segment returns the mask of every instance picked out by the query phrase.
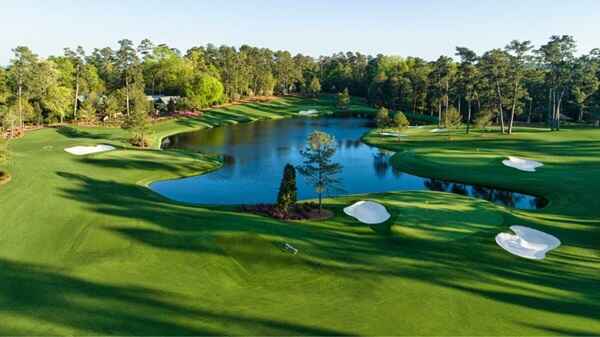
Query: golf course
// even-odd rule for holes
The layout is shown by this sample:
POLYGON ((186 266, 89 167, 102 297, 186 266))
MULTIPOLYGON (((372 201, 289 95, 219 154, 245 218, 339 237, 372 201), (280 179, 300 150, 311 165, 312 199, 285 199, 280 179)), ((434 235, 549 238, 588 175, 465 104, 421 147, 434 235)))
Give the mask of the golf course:
MULTIPOLYGON (((418 176, 490 187, 544 197, 549 203, 542 209, 517 209, 454 193, 420 190, 335 196, 323 202, 336 216, 325 220, 286 221, 244 212, 234 205, 198 205, 170 200, 147 188, 152 182, 218 172, 223 162, 219 156, 180 149, 160 149, 162 139, 174 134, 269 119, 295 118, 300 110, 335 111, 335 101, 326 95, 323 99, 288 96, 269 101, 232 105, 205 111, 200 115, 154 121, 150 127, 151 147, 139 150, 129 144, 127 132, 121 128, 66 126, 31 131, 9 143, 10 158, 0 169, 11 177, 0 189, 0 335, 465 335, 596 335, 600 329, 600 199, 595 196, 600 189, 600 129, 564 126, 561 130, 516 126, 511 136, 488 129, 473 129, 467 136, 463 128, 431 133, 433 126, 406 129, 404 137, 383 137, 373 129, 363 134, 364 143, 395 153, 389 162, 399 171, 418 176), (541 260, 522 259, 497 246, 494 237, 514 225, 528 226, 556 236, 563 243, 541 260), (373 200, 385 206, 392 217, 379 225, 365 225, 344 214, 343 208, 359 200, 373 200), (522 172, 501 164, 508 155, 529 158, 545 164, 534 172, 522 172), (65 152, 66 147, 112 145, 114 151, 78 156, 65 152), (298 249, 295 255, 280 248, 286 243, 298 249)), ((371 117, 375 110, 354 99, 348 109, 371 117)), ((227 193, 243 194, 249 191, 233 190, 227 193)))

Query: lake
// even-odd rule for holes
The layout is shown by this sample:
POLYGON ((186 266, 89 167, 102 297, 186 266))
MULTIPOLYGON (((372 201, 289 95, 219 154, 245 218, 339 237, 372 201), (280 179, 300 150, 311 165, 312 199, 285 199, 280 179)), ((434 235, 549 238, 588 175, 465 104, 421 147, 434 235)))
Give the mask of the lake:
MULTIPOLYGON (((299 151, 305 146, 307 137, 314 130, 324 131, 334 136, 337 143, 337 150, 333 160, 343 165, 343 172, 337 176, 341 182, 338 190, 330 192, 328 196, 392 191, 425 190, 445 191, 484 199, 510 207, 522 209, 535 209, 545 206, 545 199, 519 193, 478 186, 448 182, 407 174, 396 169, 388 162, 393 153, 367 145, 361 141, 361 136, 370 129, 370 120, 355 118, 292 118, 294 119, 268 120, 220 127, 175 135, 165 139, 162 147, 185 149, 210 154, 221 154, 224 159, 223 167, 207 174, 180 179, 159 181, 149 185, 152 190, 170 199, 187 203, 224 205, 270 203, 275 201, 285 164, 299 165, 303 162, 299 151)), ((298 199, 311 199, 317 196, 314 188, 306 183, 301 175, 297 175, 298 199)))

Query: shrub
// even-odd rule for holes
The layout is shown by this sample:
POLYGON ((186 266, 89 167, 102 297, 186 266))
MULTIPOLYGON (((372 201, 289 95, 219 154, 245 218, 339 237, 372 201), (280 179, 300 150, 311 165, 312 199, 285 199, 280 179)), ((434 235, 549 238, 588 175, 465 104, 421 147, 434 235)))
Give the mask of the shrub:
POLYGON ((336 105, 339 109, 343 109, 344 110, 348 109, 349 103, 350 105, 350 96, 349 92, 347 88, 345 88, 343 92, 338 93, 336 105))
POLYGON ((378 128, 384 128, 386 127, 390 124, 389 111, 385 107, 381 107, 377 112, 375 118, 375 122, 378 128))
POLYGON ((474 126, 477 128, 485 128, 491 126, 494 117, 494 113, 490 110, 481 110, 477 115, 474 121, 474 126))
POLYGON ((150 141, 145 137, 141 138, 143 137, 139 134, 134 134, 129 140, 130 144, 137 147, 145 148, 149 146, 150 145, 150 141))
POLYGON ((281 182, 280 186, 277 200, 277 204, 278 208, 286 212, 287 212, 290 206, 296 204, 297 199, 296 175, 294 166, 290 164, 287 164, 284 169, 284 173, 281 182))
POLYGON ((409 126, 410 124, 407 118, 402 111, 398 111, 394 116, 393 121, 394 126, 400 128, 404 128, 409 126))
POLYGON ((437 124, 438 120, 437 116, 433 116, 424 114, 408 113, 404 113, 411 125, 420 124, 437 124))
POLYGON ((450 128, 448 129, 459 127, 462 121, 462 117, 458 110, 453 106, 448 107, 448 111, 444 113, 443 120, 443 126, 446 128, 450 128))

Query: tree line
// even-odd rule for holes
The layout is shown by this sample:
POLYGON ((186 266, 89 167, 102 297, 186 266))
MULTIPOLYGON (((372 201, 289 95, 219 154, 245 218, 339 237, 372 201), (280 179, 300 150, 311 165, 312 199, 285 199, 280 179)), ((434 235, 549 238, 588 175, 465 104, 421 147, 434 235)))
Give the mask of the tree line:
POLYGON ((234 47, 208 45, 189 49, 184 53, 165 44, 156 45, 146 38, 137 45, 126 39, 118 41, 118 49, 106 47, 86 52, 83 48, 65 49, 63 55, 41 58, 26 46, 13 48, 14 55, 7 67, 0 67, 0 122, 3 129, 15 132, 26 125, 72 121, 84 123, 93 123, 101 120, 124 121, 136 126, 157 108, 149 103, 148 95, 177 96, 178 100, 170 103, 161 110, 197 110, 246 97, 272 95, 301 94, 314 97, 322 93, 347 93, 365 98, 371 105, 412 114, 434 116, 442 123, 458 116, 463 122, 475 121, 480 125, 497 123, 503 132, 511 133, 515 120, 547 123, 553 129, 559 129, 562 117, 580 121, 598 119, 600 66, 600 48, 576 57, 576 43, 572 36, 551 36, 547 43, 536 49, 529 41, 513 41, 504 47, 491 50, 479 55, 466 47, 457 47, 455 57, 441 56, 436 61, 427 61, 418 57, 372 56, 351 52, 316 58, 305 55, 248 46, 234 47))

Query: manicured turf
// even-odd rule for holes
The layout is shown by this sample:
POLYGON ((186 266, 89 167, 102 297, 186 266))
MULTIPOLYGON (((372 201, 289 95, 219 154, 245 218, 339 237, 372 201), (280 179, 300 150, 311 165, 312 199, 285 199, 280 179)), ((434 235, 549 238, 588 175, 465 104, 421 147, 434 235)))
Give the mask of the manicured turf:
MULTIPOLYGON (((600 331, 600 308, 599 201, 594 194, 600 186, 600 130, 566 130, 556 133, 522 129, 510 137, 478 132, 470 136, 433 134, 426 129, 410 129, 407 141, 370 137, 366 140, 403 152, 394 158, 395 164, 412 173, 509 188, 549 197, 550 205, 542 211, 514 211, 484 201, 438 192, 403 192, 339 198, 327 200, 337 217, 323 222, 282 222, 225 208, 207 208, 171 203, 142 186, 158 178, 183 176, 218 168, 217 160, 186 152, 126 149, 84 157, 71 156, 62 150, 67 146, 106 143, 125 148, 126 133, 117 129, 44 129, 12 142, 13 160, 7 168, 13 179, 0 189, 0 334, 76 335, 209 335, 229 334, 262 335, 523 335, 594 334, 600 331), (516 258, 495 246, 494 235, 514 224, 525 224, 557 235, 564 244, 541 262, 516 258), (394 220, 383 226, 365 226, 342 214, 342 207, 365 197, 386 204, 394 220), (526 156, 548 164, 535 174, 520 173, 500 165, 505 154, 526 156), (296 257, 279 248, 287 242, 300 250, 296 257)), ((154 141, 174 132, 235 121, 284 116, 317 105, 324 109, 332 103, 288 98, 273 102, 206 113, 202 119, 183 119, 155 125, 154 141)))

